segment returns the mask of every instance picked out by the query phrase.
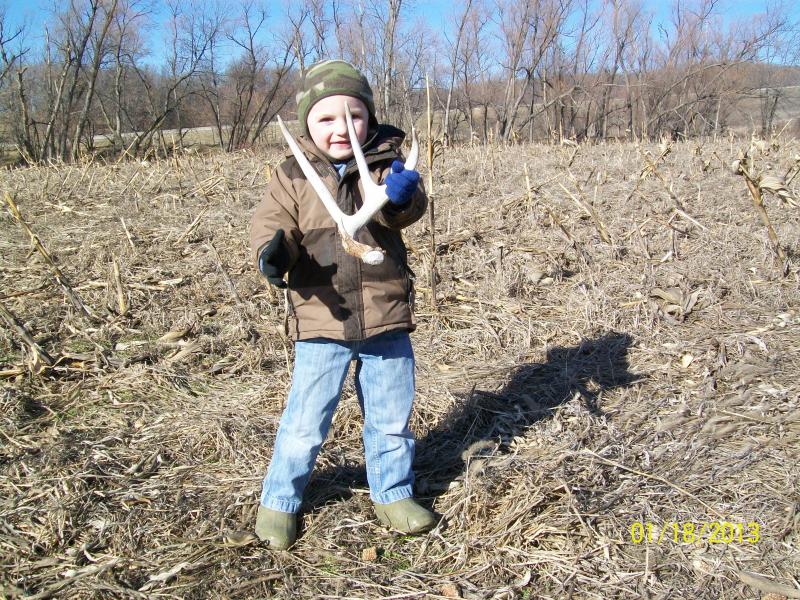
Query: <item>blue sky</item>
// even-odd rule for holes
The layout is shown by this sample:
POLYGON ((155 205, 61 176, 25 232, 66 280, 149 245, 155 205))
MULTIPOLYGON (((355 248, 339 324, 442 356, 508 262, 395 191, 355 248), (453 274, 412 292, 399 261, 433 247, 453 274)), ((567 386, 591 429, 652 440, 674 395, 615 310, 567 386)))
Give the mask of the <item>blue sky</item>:
MULTIPOLYGON (((0 7, 4 7, 6 18, 6 32, 23 23, 28 26, 28 45, 38 49, 42 45, 45 23, 55 0, 0 0, 0 7)), ((401 14, 411 21, 423 17, 434 30, 446 30, 452 22, 454 12, 459 11, 460 0, 405 0, 401 14)), ((722 0, 719 4, 723 18, 740 19, 763 12, 769 3, 775 4, 776 0, 722 0)), ((158 15, 165 15, 163 0, 150 0, 157 11, 153 23, 157 30, 153 32, 151 61, 157 63, 160 34, 158 28, 164 18, 158 15)), ((643 4, 647 10, 653 11, 657 20, 668 19, 673 0, 644 0, 643 4)), ((290 0, 266 1, 267 10, 273 15, 283 15, 290 0)), ((800 2, 785 0, 784 4, 791 19, 796 23, 800 23, 800 2)), ((692 0, 683 0, 683 4, 692 5, 692 0)), ((60 8, 64 5, 56 2, 60 8)))
MULTIPOLYGON (((21 23, 26 18, 31 24, 42 25, 47 12, 53 4, 53 0, 0 0, 0 6, 4 6, 7 18, 11 24, 21 23)), ((403 11, 407 9, 413 14, 424 14, 437 22, 436 25, 444 25, 453 14, 453 10, 457 3, 452 0, 442 0, 410 1, 406 0, 403 11)), ((723 0, 721 4, 723 13, 732 17, 739 17, 764 12, 769 0, 723 0)), ((668 15, 672 0, 644 0, 644 6, 663 18, 668 15)), ((785 5, 792 16, 795 20, 800 20, 800 3, 796 2, 786 1, 785 5)), ((274 2, 265 2, 270 10, 277 13, 285 10, 284 2, 274 2)), ((162 0, 154 0, 153 4, 157 6, 165 4, 162 0)))

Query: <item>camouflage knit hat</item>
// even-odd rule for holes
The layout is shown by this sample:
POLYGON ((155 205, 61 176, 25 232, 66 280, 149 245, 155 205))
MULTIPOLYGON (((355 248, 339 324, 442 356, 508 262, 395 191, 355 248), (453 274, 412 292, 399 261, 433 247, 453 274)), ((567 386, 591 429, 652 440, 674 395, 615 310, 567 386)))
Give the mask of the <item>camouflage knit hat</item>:
POLYGON ((306 135, 308 135, 307 119, 312 106, 321 99, 335 95, 345 95, 354 97, 363 101, 369 111, 369 128, 373 129, 377 124, 372 90, 365 76, 349 63, 339 60, 326 60, 314 64, 308 68, 300 83, 300 91, 296 96, 298 119, 306 135))

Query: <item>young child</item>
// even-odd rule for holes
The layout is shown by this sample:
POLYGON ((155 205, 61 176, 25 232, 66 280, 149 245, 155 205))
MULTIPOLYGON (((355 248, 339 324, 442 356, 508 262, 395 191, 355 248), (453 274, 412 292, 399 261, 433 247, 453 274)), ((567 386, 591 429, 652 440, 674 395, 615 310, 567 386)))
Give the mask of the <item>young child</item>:
POLYGON ((296 516, 319 450, 327 434, 351 361, 356 361, 355 386, 364 421, 363 436, 368 481, 376 515, 383 524, 407 534, 427 531, 436 524, 435 516, 412 499, 414 441, 408 425, 415 389, 414 358, 408 333, 415 328, 412 316, 413 277, 407 263, 406 249, 399 231, 422 217, 428 202, 416 171, 404 169, 399 148, 406 134, 391 126, 377 124, 372 91, 366 78, 348 62, 329 60, 308 68, 297 95, 298 117, 305 134, 297 142, 345 214, 353 214, 361 204, 359 176, 345 121, 345 102, 349 106, 357 136, 374 179, 386 185, 387 203, 356 236, 358 242, 382 248, 386 256, 381 265, 368 265, 344 251, 337 227, 293 157, 287 158, 274 172, 266 196, 257 207, 251 223, 251 242, 258 268, 273 286, 288 288, 290 335, 295 341, 295 362, 290 393, 278 429, 272 459, 263 484, 255 532, 274 549, 287 549, 296 539, 296 516))

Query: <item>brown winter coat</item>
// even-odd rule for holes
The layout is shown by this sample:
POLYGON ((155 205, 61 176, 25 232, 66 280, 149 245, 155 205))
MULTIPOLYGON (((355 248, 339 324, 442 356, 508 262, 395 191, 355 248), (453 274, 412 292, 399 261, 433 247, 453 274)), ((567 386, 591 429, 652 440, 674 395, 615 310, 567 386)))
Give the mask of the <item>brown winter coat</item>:
MULTIPOLYGON (((257 267, 260 252, 272 239, 278 229, 283 229, 290 260, 288 280, 290 306, 289 333, 295 341, 321 337, 340 340, 358 340, 391 330, 413 330, 413 275, 407 264, 407 254, 400 230, 421 218, 428 204, 422 183, 409 203, 399 209, 388 203, 356 236, 357 241, 382 248, 387 256, 381 265, 367 265, 344 251, 338 228, 306 179, 295 158, 290 156, 280 164, 274 173, 265 197, 256 208, 251 225, 251 243, 257 267)), ((341 180, 327 157, 308 139, 299 136, 298 142, 343 211, 351 215, 361 204, 362 190, 355 161, 351 159, 341 180)), ((375 180, 381 183, 389 171, 392 161, 400 156, 399 148, 406 134, 394 127, 382 125, 364 145, 364 155, 375 180)))

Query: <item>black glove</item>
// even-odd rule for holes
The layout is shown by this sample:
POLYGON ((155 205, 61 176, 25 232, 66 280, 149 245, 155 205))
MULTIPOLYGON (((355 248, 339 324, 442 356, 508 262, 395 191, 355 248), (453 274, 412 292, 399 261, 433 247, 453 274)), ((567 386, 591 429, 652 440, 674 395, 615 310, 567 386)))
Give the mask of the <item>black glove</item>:
POLYGON ((266 277, 269 283, 279 288, 287 288, 287 283, 282 279, 288 268, 290 259, 288 250, 284 242, 285 234, 283 229, 278 229, 273 238, 263 249, 260 254, 258 263, 260 272, 266 277))

